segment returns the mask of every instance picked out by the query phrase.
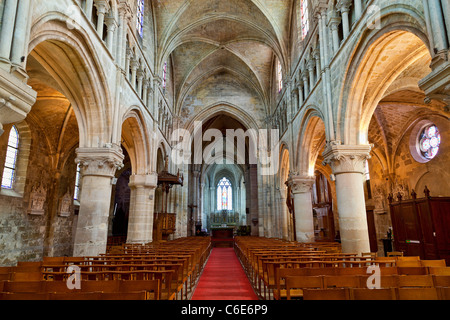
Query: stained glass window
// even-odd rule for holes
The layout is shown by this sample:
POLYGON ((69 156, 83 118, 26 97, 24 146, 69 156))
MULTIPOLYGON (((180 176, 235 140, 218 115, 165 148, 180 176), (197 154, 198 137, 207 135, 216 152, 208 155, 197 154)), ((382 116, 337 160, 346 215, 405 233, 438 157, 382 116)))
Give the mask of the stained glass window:
POLYGON ((77 167, 75 183, 74 200, 79 200, 80 193, 80 189, 81 173, 81 169, 79 164, 78 163, 77 167))
POLYGON ((142 39, 143 36, 144 16, 144 0, 138 0, 137 3, 137 30, 142 39))
POLYGON ((281 92, 283 88, 282 72, 282 68, 281 63, 282 62, 278 61, 277 68, 277 72, 278 88, 278 92, 281 92))
POLYGON ((430 125, 424 129, 419 137, 419 145, 422 156, 429 160, 435 158, 439 151, 441 142, 441 137, 440 133, 438 129, 435 125, 430 125))
POLYGON ((301 12, 301 28, 302 40, 305 39, 309 31, 309 17, 308 0, 301 0, 300 8, 301 12))
POLYGON ((10 132, 7 149, 5 164, 2 177, 2 183, 1 187, 8 189, 13 189, 14 185, 16 170, 17 160, 19 149, 19 134, 16 127, 14 125, 10 132))
POLYGON ((221 179, 218 185, 217 190, 217 209, 218 211, 225 210, 232 210, 232 187, 230 181, 224 177, 225 178, 221 179))

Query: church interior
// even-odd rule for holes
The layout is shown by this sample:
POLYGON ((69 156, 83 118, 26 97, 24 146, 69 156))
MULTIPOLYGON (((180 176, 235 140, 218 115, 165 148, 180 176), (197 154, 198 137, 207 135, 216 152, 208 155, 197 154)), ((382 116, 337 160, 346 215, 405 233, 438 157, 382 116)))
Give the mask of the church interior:
POLYGON ((450 300, 450 6, 449 0, 63 0, 2 0, 0 10, 0 300, 430 300, 450 300), (216 273, 228 274, 226 284, 219 282, 216 273))

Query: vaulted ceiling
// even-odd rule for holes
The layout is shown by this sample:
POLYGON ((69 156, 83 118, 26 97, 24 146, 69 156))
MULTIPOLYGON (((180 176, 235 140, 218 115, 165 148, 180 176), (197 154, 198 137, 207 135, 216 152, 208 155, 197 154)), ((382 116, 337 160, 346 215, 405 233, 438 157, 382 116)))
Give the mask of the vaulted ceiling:
MULTIPOLYGON (((187 108, 186 101, 194 101, 200 95, 202 99, 198 104, 214 104, 214 99, 219 99, 217 92, 233 89, 227 93, 232 96, 228 102, 234 105, 252 103, 251 107, 243 105, 237 106, 246 109, 255 108, 255 112, 262 113, 260 120, 268 115, 275 57, 279 58, 283 66, 287 66, 289 62, 284 59, 288 56, 293 0, 207 0, 157 0, 153 5, 158 46, 157 59, 157 71, 168 60, 172 68, 171 91, 175 114, 190 113, 182 109, 187 108)), ((192 109, 191 114, 199 111, 192 109)))

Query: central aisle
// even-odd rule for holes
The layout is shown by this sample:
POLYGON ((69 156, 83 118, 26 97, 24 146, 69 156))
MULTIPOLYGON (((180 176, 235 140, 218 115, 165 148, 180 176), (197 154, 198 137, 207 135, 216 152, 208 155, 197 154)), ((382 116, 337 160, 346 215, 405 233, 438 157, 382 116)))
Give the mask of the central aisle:
POLYGON ((252 287, 235 253, 233 248, 213 248, 212 252, 197 285, 191 300, 259 300, 252 287))

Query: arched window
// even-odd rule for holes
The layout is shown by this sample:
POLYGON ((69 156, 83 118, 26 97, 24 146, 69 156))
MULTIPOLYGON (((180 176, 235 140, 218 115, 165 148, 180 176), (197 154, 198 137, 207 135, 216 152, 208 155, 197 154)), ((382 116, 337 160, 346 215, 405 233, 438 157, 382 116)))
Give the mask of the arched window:
POLYGON ((218 211, 225 210, 232 210, 232 186, 229 180, 224 177, 220 181, 217 188, 217 209, 218 211))
POLYGON ((141 38, 143 37, 144 18, 144 0, 138 0, 137 3, 137 31, 141 38))
POLYGON ((308 0, 301 0, 300 6, 301 18, 301 30, 302 40, 305 39, 309 31, 309 12, 308 0))
POLYGON ((281 62, 278 59, 277 66, 277 74, 278 88, 278 92, 281 92, 283 88, 282 70, 281 62))
POLYGON ((75 183, 74 200, 79 200, 80 193, 80 189, 81 173, 81 168, 79 164, 78 163, 77 167, 75 183))
POLYGON ((14 125, 10 132, 7 149, 6 158, 5 164, 2 177, 2 182, 1 187, 8 189, 13 189, 15 180, 17 163, 19 147, 19 133, 16 127, 14 125))

